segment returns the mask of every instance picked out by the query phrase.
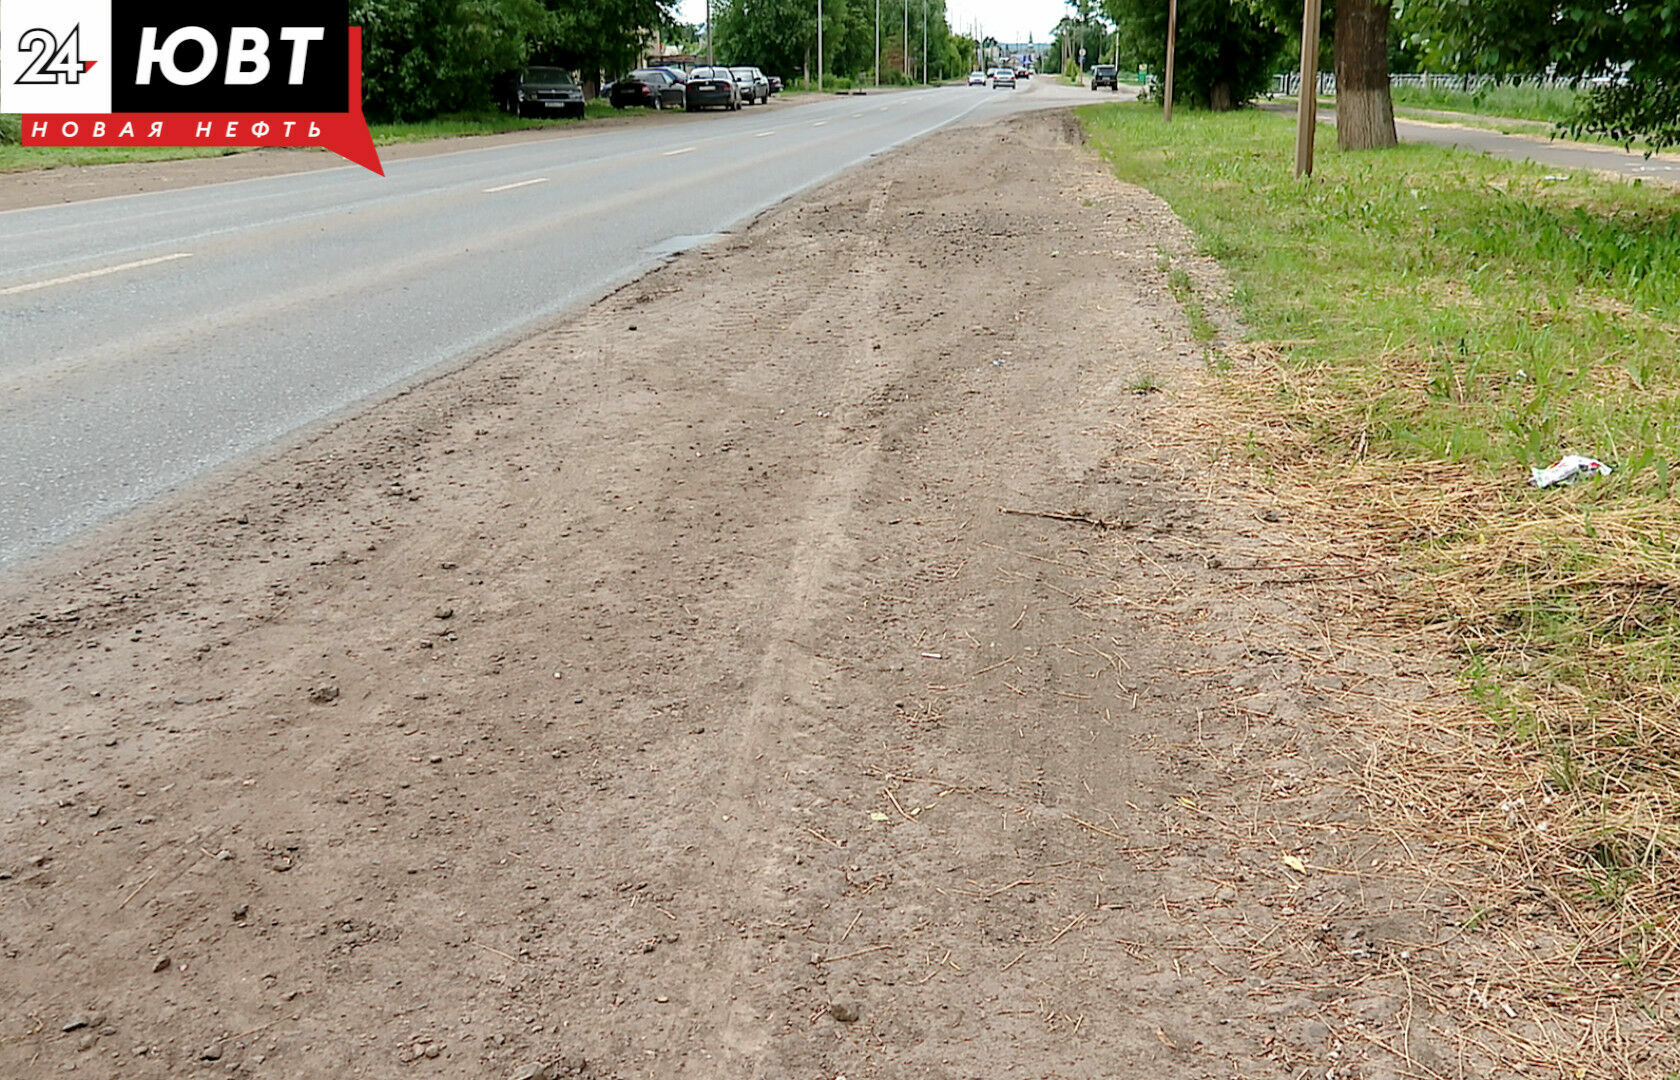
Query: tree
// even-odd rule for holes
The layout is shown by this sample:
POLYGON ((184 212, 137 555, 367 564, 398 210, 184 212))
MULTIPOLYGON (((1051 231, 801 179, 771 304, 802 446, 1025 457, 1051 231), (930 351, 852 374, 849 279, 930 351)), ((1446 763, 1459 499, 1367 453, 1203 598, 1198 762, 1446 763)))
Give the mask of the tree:
POLYGON ((666 33, 677 29, 673 0, 542 0, 550 15, 550 32, 533 50, 533 60, 579 71, 588 79, 605 73, 613 78, 639 64, 644 48, 656 32, 666 33))
POLYGON ((1336 119, 1338 146, 1345 150, 1386 148, 1397 145, 1389 76, 1390 10, 1389 0, 1335 0, 1334 29, 1334 57, 1336 80, 1336 119))
POLYGON ((490 107, 495 76, 519 68, 528 58, 535 43, 551 35, 554 28, 548 12, 537 0, 352 0, 350 22, 363 28, 363 109, 371 119, 409 120, 427 118, 448 112, 490 107))
POLYGON ((1573 125, 1577 130, 1607 135, 1626 141, 1645 139, 1657 148, 1680 143, 1680 6, 1670 0, 1486 0, 1471 5, 1454 0, 1409 0, 1404 17, 1412 38, 1431 59, 1460 71, 1519 76, 1549 73, 1594 84, 1582 98, 1573 125))
MULTIPOLYGON (((1284 55, 1285 35, 1276 28, 1276 23, 1246 3, 1229 0, 1180 0, 1178 7, 1178 32, 1175 62, 1175 100, 1219 110, 1235 109, 1264 91, 1284 55)), ((1119 29, 1122 53, 1148 64, 1154 71, 1164 69, 1168 5, 1160 0, 1104 0, 1104 11, 1119 29)))

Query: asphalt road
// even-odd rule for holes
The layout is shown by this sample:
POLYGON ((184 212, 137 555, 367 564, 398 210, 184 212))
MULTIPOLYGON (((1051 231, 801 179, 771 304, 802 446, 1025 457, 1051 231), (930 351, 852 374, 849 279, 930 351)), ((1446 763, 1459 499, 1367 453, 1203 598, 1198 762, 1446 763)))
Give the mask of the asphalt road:
MULTIPOLYGON (((1013 92, 951 87, 763 106, 652 125, 391 162, 385 179, 352 167, 0 213, 0 574, 148 500, 375 397, 508 341, 858 162, 948 124, 1092 99, 1089 92, 1036 80, 1013 92)), ((649 328, 661 348, 682 349, 681 327, 649 328)))

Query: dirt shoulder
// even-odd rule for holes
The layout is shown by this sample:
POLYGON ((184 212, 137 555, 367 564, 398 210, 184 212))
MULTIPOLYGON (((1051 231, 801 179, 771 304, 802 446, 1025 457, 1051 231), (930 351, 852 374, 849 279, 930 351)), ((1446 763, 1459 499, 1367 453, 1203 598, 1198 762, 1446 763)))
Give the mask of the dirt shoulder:
POLYGON ((1304 558, 1287 512, 1211 472, 1193 426, 1218 424, 1194 395, 1204 364, 1158 262, 1191 246, 1161 202, 1106 175, 1063 115, 941 132, 769 214, 701 260, 690 254, 532 340, 386 402, 262 465, 186 495, 13 582, 0 603, 0 953, 0 1074, 176 1077, 208 1070, 266 1077, 514 1076, 523 1067, 603 1077, 1230 1077, 1485 1075, 1486 1033, 1427 1004, 1463 980, 1466 906, 1363 813, 1364 720, 1444 692, 1436 663, 1345 625, 1354 574, 1304 558))

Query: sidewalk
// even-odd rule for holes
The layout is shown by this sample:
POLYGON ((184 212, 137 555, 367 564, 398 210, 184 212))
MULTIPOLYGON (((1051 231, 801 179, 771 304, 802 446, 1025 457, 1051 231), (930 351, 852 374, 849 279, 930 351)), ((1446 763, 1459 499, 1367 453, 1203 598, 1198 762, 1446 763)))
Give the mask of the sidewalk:
MULTIPOLYGON (((1506 134, 1449 122, 1430 122, 1396 117, 1396 130, 1401 140, 1450 146, 1511 160, 1526 160, 1563 169, 1583 169, 1680 186, 1680 155, 1654 155, 1648 158, 1643 153, 1595 144, 1552 139, 1538 134, 1533 136, 1506 134)), ((1259 104, 1261 109, 1294 115, 1297 107, 1292 103, 1272 102, 1259 104)), ((1334 125, 1335 110, 1320 107, 1319 121, 1334 125)))

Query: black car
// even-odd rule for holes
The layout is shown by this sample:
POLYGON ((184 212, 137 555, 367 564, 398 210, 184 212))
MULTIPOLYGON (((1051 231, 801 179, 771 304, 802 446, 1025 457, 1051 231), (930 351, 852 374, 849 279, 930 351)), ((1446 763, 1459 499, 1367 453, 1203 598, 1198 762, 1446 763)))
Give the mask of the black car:
POLYGON ((582 118, 585 114, 585 102, 583 90, 571 73, 564 69, 552 67, 530 67, 522 73, 513 90, 512 111, 522 117, 531 115, 582 118))
POLYGON ((769 93, 773 95, 782 91, 783 87, 782 81, 779 77, 773 76, 766 76, 769 86, 769 93))
POLYGON ((688 81, 685 85, 686 95, 685 107, 689 111, 710 107, 721 107, 727 110, 739 110, 742 106, 741 90, 731 70, 726 67, 696 67, 690 72, 688 81))
POLYGON ((637 69, 613 83, 607 95, 613 108, 636 106, 654 108, 684 108, 686 104, 686 92, 683 85, 664 69, 637 69))
POLYGON ((1091 87, 1093 91, 1105 86, 1112 90, 1118 91, 1117 69, 1116 65, 1098 64, 1091 69, 1091 87))

